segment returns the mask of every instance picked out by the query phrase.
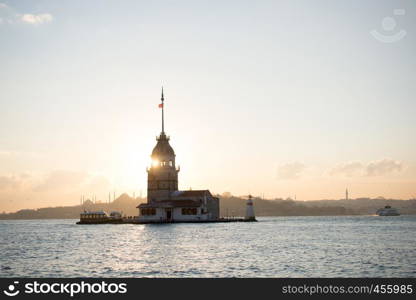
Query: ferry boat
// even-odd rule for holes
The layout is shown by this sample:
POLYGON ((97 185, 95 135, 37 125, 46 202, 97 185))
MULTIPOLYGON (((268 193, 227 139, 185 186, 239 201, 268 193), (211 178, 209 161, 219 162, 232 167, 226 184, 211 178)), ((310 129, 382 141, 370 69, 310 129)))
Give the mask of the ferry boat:
POLYGON ((392 207, 388 205, 383 208, 377 210, 377 215, 382 216, 398 216, 400 215, 399 211, 395 208, 392 208, 392 207))
POLYGON ((85 211, 81 213, 80 214, 80 221, 76 223, 79 224, 97 224, 116 223, 121 223, 123 222, 122 218, 122 214, 120 212, 114 211, 109 214, 104 211, 100 210, 102 211, 85 211))

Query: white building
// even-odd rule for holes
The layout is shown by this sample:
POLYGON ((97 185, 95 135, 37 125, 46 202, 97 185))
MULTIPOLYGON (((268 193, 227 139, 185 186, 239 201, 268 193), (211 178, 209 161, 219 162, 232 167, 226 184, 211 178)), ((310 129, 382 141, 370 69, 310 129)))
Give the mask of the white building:
POLYGON ((139 210, 139 222, 174 222, 197 221, 213 221, 219 219, 219 199, 215 197, 207 190, 198 190, 178 191, 178 177, 179 169, 175 164, 175 154, 173 149, 169 143, 169 138, 164 131, 164 97, 162 88, 161 104, 158 106, 162 108, 162 131, 159 137, 157 137, 157 143, 153 150, 151 155, 152 163, 151 167, 147 169, 148 175, 147 203, 141 204, 137 207, 139 210))

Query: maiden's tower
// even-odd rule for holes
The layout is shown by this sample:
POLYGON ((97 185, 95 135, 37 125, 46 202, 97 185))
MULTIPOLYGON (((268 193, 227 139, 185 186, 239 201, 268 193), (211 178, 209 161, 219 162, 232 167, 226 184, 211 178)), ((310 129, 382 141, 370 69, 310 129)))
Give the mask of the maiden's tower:
POLYGON ((137 208, 139 209, 139 222, 181 222, 214 221, 219 219, 219 198, 213 196, 209 190, 178 190, 178 174, 180 169, 176 166, 175 159, 175 153, 169 142, 170 138, 166 134, 164 130, 164 94, 162 89, 161 101, 160 105, 162 117, 162 130, 159 136, 156 138, 157 142, 151 154, 152 164, 147 170, 148 176, 147 199, 147 203, 140 204, 137 208))

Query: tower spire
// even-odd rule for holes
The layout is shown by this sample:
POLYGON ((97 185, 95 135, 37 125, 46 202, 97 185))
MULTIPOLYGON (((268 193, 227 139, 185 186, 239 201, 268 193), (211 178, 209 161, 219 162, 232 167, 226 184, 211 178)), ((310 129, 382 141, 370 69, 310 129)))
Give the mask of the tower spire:
POLYGON ((162 116, 162 134, 164 134, 164 96, 163 87, 162 85, 161 100, 162 116))

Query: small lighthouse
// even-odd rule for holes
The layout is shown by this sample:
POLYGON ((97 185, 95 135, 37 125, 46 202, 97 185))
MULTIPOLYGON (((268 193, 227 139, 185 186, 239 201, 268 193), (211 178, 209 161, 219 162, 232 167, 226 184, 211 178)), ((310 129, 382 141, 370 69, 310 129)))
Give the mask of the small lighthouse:
POLYGON ((256 221, 255 215, 254 212, 252 197, 253 196, 249 195, 248 198, 246 205, 246 212, 245 221, 256 221))

